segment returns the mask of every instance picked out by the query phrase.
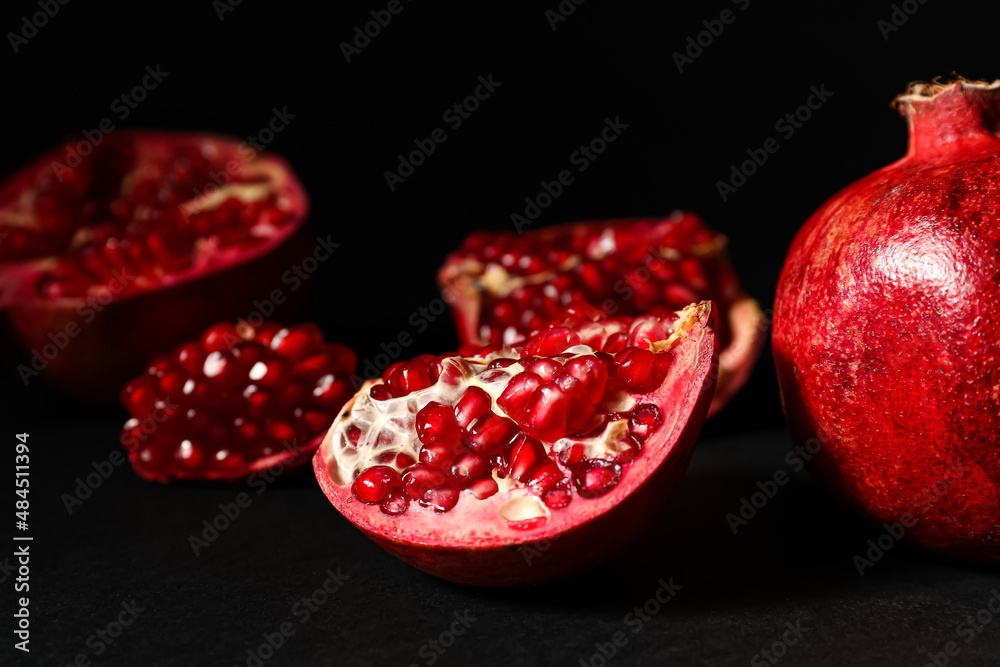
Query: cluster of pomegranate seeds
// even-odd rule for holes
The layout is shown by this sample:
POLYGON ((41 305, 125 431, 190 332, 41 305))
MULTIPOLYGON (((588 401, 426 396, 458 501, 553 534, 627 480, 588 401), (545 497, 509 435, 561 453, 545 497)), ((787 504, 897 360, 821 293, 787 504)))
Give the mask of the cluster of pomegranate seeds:
POLYGON ((54 266, 39 277, 36 290, 46 298, 82 297, 102 286, 111 286, 117 295, 144 290, 196 265, 200 257, 237 244, 244 248, 264 243, 278 229, 295 220, 295 215, 271 179, 271 172, 243 159, 230 144, 202 139, 178 142, 169 150, 162 150, 135 133, 119 132, 106 136, 77 167, 59 166, 41 169, 33 186, 23 193, 19 207, 0 216, 0 233, 8 234, 0 249, 0 261, 18 261, 60 255, 54 266))
POLYGON ((583 301, 599 307, 611 301, 615 315, 635 316, 645 314, 666 315, 700 299, 712 299, 724 305, 740 294, 738 279, 724 255, 726 238, 705 226, 698 216, 690 213, 678 213, 667 219, 575 224, 520 234, 500 232, 479 232, 468 237, 461 248, 450 256, 443 276, 466 275, 482 290, 478 333, 480 342, 514 344, 555 317, 570 302, 583 301))
POLYGON ((482 501, 504 489, 525 488, 553 511, 568 506, 575 494, 589 499, 610 492, 662 422, 660 408, 641 399, 663 383, 673 360, 674 318, 607 318, 586 304, 573 304, 560 315, 563 325, 543 329, 517 348, 495 345, 460 354, 421 357, 389 367, 355 402, 336 424, 332 437, 338 461, 357 501, 377 505, 387 515, 405 514, 411 501, 440 513, 452 510, 465 492, 482 501))
POLYGON ((321 331, 312 323, 288 327, 268 322, 255 328, 243 322, 236 326, 225 322, 211 326, 198 341, 179 346, 173 353, 152 359, 145 374, 134 379, 121 391, 121 400, 132 416, 120 435, 136 473, 150 480, 236 478, 280 462, 287 467, 307 461, 342 406, 353 392, 349 379, 356 367, 356 353, 341 344, 324 342, 321 331))

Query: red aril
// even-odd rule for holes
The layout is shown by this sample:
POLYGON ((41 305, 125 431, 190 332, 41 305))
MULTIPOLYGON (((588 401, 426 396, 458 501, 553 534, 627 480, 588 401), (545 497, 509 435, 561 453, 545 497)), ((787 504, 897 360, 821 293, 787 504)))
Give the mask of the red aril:
MULTIPOLYGON (((153 481, 236 479, 262 469, 280 466, 286 471, 307 462, 316 450, 334 418, 351 394, 350 376, 356 369, 356 353, 338 343, 324 343, 321 331, 311 323, 285 327, 271 321, 258 325, 219 323, 210 327, 198 341, 181 345, 172 353, 151 359, 146 373, 133 379, 121 391, 120 399, 132 416, 120 434, 136 474, 153 481)), ((376 464, 362 483, 357 498, 372 502, 381 501, 386 493, 400 484, 399 474, 391 467, 376 464)), ((413 464, 402 457, 400 463, 413 464)))
POLYGON ((718 356, 712 303, 704 301, 667 316, 607 317, 587 304, 574 304, 559 314, 553 327, 542 329, 519 346, 466 347, 458 354, 419 357, 405 364, 417 376, 430 378, 413 391, 392 382, 400 366, 388 368, 380 379, 371 380, 343 407, 313 461, 319 484, 334 506, 373 540, 404 561, 446 580, 486 586, 502 586, 564 578, 595 564, 630 543, 660 507, 685 468, 712 396, 718 356), (554 540, 544 557, 533 562, 520 551, 541 540, 554 540), (635 343, 613 356, 604 350, 620 336, 635 343), (622 366, 622 355, 650 356, 649 363, 622 366))
POLYGON ((783 268, 775 303, 773 347, 785 412, 796 444, 810 453, 812 470, 849 503, 882 524, 905 526, 904 539, 954 556, 1000 562, 1000 253, 1000 81, 989 84, 960 80, 949 83, 915 84, 896 102, 911 129, 907 156, 846 187, 820 208, 796 235, 783 268))
POLYGON ((305 291, 283 291, 278 299, 269 296, 282 286, 280 276, 307 254, 301 232, 308 206, 305 193, 289 166, 277 156, 262 154, 234 139, 207 135, 120 131, 104 136, 82 159, 65 145, 36 160, 0 186, 0 309, 4 326, 22 348, 17 371, 26 383, 37 376, 67 393, 90 402, 113 399, 121 385, 153 355, 195 337, 212 322, 252 316, 292 315, 305 291))
MULTIPOLYGON (((612 315, 666 315, 698 300, 714 300, 719 310, 720 366, 717 386, 709 414, 714 414, 739 390, 751 373, 765 339, 767 322, 757 303, 746 294, 725 255, 726 237, 707 228, 696 214, 678 212, 668 218, 611 220, 561 225, 520 234, 508 232, 478 232, 468 237, 461 248, 449 255, 439 274, 439 283, 451 299, 452 310, 462 344, 517 344, 530 332, 546 324, 570 302, 584 301, 612 315)), ((553 330, 539 346, 558 346, 567 332, 553 330)), ((607 351, 614 353, 624 346, 618 339, 607 351)))

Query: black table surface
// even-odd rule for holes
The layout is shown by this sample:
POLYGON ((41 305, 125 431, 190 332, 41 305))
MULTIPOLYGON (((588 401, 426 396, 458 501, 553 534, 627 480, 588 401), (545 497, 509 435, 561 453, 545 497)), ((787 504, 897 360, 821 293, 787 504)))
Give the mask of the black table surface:
MULTIPOLYGON (((10 639, 0 652, 2 664, 59 665, 499 665, 522 664, 605 665, 928 665, 991 665, 1000 661, 1000 630, 987 606, 1000 584, 997 570, 955 562, 894 543, 860 576, 855 562, 883 532, 842 508, 804 472, 794 473, 784 459, 791 442, 782 430, 738 437, 702 437, 685 480, 643 540, 608 565, 562 583, 523 589, 484 589, 459 586, 425 575, 382 551, 331 508, 309 471, 271 484, 163 486, 142 481, 125 464, 113 470, 89 498, 67 510, 64 496, 117 449, 118 420, 103 418, 80 423, 39 425, 29 435, 34 452, 59 445, 60 455, 32 459, 31 655, 14 650, 10 639), (781 469, 792 476, 734 535, 728 517, 781 469), (250 504, 195 555, 190 539, 243 492, 250 504)), ((0 561, 9 591, 11 561, 0 561)))

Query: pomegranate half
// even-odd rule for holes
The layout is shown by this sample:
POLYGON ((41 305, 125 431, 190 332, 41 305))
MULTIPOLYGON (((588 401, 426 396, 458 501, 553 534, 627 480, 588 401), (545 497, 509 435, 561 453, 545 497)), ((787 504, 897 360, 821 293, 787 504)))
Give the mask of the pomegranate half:
POLYGON ((279 277, 304 255, 301 230, 308 208, 305 192, 283 159, 259 152, 239 140, 216 136, 159 132, 119 131, 102 137, 99 143, 71 142, 37 159, 0 186, 0 312, 6 333, 23 347, 16 369, 25 384, 37 376, 69 394, 88 401, 112 401, 126 380, 140 371, 149 358, 196 336, 213 322, 252 315, 255 299, 269 299, 273 290, 281 287, 283 305, 274 311, 290 316, 303 294, 285 288, 279 277))
POLYGON ((381 379, 369 381, 342 409, 314 458, 314 471, 325 494, 339 512, 390 553, 430 574, 459 583, 486 586, 520 585, 568 577, 601 561, 630 542, 660 508, 685 469, 711 399, 717 367, 717 344, 712 303, 700 302, 668 316, 610 317, 585 304, 572 304, 551 324, 517 347, 494 345, 457 355, 425 356, 389 367, 381 379))
POLYGON ((508 232, 478 232, 468 237, 462 247, 449 255, 439 273, 439 282, 449 300, 462 344, 515 344, 553 317, 570 302, 585 301, 611 315, 667 314, 700 299, 713 301, 719 309, 718 330, 720 341, 719 378, 709 414, 714 414, 725 405, 749 378, 766 338, 767 320, 756 302, 746 294, 726 256, 727 237, 708 228, 696 214, 677 211, 668 218, 607 220, 566 224, 519 234, 508 232))
POLYGON ((812 470, 841 496, 878 521, 904 525, 904 538, 925 547, 964 558, 1000 561, 1000 83, 956 82, 913 85, 896 103, 909 125, 909 150, 903 158, 847 187, 821 207, 794 238, 778 284, 774 318, 773 348, 785 412, 795 441, 813 449, 812 470))

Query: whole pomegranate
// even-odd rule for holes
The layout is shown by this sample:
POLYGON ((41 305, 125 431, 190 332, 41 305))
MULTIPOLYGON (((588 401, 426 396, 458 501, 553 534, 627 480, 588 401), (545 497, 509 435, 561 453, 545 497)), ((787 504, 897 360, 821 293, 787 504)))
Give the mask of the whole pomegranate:
POLYGON ((773 347, 784 407, 794 440, 810 452, 812 470, 841 496, 879 521, 904 525, 905 540, 958 557, 1000 561, 1000 218, 1000 83, 959 81, 912 84, 896 105, 909 124, 909 148, 905 157, 844 189, 820 208, 797 234, 783 268, 775 303, 773 347))

